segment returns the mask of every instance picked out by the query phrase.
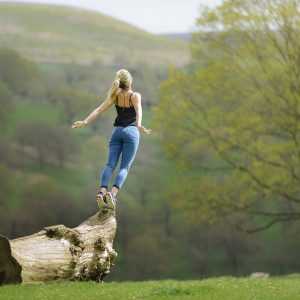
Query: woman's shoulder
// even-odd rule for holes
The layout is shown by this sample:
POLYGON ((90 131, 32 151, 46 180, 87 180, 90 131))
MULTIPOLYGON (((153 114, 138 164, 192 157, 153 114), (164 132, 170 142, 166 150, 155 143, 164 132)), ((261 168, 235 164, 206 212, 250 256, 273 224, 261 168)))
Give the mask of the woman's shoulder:
POLYGON ((137 100, 141 99, 141 93, 137 92, 138 91, 133 91, 132 96, 133 99, 137 100))

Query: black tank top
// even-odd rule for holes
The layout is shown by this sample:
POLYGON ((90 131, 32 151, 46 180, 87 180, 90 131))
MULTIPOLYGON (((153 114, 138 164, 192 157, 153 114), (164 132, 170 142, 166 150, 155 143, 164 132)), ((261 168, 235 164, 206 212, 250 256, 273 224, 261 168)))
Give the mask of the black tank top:
POLYGON ((133 93, 131 93, 129 100, 129 107, 122 107, 117 104, 118 102, 117 100, 115 106, 116 107, 117 115, 113 125, 116 126, 126 127, 127 126, 136 126, 136 112, 134 106, 132 105, 131 98, 133 93))

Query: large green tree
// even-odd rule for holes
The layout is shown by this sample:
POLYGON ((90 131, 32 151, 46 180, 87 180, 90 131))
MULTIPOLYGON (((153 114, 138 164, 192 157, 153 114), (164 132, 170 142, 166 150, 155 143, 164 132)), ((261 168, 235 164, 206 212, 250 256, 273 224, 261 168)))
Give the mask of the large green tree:
MULTIPOLYGON (((264 216, 266 223, 260 225, 258 229, 266 228, 277 222, 299 219, 300 189, 300 135, 299 131, 300 109, 300 2, 293 0, 227 0, 216 8, 203 10, 197 22, 199 31, 194 34, 191 46, 193 62, 187 70, 170 70, 168 80, 161 85, 161 101, 156 109, 156 120, 162 131, 163 144, 171 157, 176 160, 181 167, 181 184, 174 188, 175 198, 174 205, 184 209, 191 220, 212 220, 231 213, 257 215, 264 216)), ((239 219, 239 226, 243 226, 242 219, 239 219)))

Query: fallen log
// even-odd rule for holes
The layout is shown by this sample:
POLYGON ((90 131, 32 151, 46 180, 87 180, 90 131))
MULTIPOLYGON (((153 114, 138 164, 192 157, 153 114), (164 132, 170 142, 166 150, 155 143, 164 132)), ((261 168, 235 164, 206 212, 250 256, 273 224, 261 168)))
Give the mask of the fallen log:
POLYGON ((14 283, 43 282, 58 280, 93 281, 102 282, 104 278, 109 272, 114 263, 117 254, 113 247, 113 243, 116 232, 117 226, 115 210, 108 208, 103 208, 75 228, 69 228, 63 225, 57 225, 46 227, 34 234, 10 240, 5 237, 0 235, 0 284, 14 283))

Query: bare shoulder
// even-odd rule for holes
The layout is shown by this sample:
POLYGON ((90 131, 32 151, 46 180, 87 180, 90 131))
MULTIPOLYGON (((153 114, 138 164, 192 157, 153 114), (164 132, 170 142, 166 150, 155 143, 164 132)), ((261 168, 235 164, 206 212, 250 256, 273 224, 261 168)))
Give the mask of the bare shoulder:
POLYGON ((138 92, 133 92, 132 99, 135 103, 136 102, 141 101, 141 94, 138 92))

